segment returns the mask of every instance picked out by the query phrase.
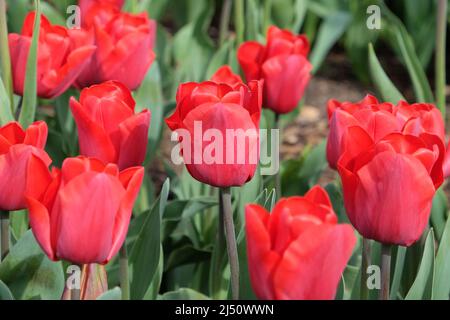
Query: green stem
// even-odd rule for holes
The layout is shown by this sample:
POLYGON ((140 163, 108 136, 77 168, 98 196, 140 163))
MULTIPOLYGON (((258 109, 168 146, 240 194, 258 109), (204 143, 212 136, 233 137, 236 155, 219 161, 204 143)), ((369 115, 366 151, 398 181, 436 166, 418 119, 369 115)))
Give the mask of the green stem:
POLYGON ((245 22, 244 15, 244 1, 242 0, 235 0, 234 3, 235 26, 237 37, 237 44, 239 45, 244 42, 244 26, 245 22))
POLYGON ((362 300, 367 300, 369 295, 368 292, 369 294, 367 283, 368 276, 367 269, 368 267, 371 263, 371 240, 369 239, 363 238, 362 245, 362 250, 361 271, 360 296, 361 301, 362 300))
POLYGON ((381 251, 381 287, 379 295, 379 299, 382 300, 389 300, 390 278, 391 255, 391 245, 382 244, 381 251))
POLYGON ((231 287, 232 299, 235 300, 239 299, 239 265, 237 247, 236 241, 235 230, 233 219, 233 215, 231 201, 231 190, 228 186, 228 188, 222 188, 223 220, 225 229, 225 233, 227 245, 227 249, 230 266, 231 276, 231 287))
POLYGON ((435 74, 436 96, 437 105, 440 110, 445 121, 446 108, 445 97, 446 73, 446 59, 445 55, 446 47, 446 39, 447 17, 447 0, 438 0, 437 13, 436 41, 435 62, 435 74))
POLYGON ((224 1, 221 14, 220 22, 219 41, 220 47, 224 44, 228 36, 229 26, 231 13, 232 1, 230 0, 224 0, 224 1))
MULTIPOLYGON (((279 169, 275 175, 275 187, 277 195, 277 199, 280 199, 282 196, 282 192, 281 173, 279 169)), ((282 138, 282 130, 281 126, 280 115, 276 113, 275 116, 275 120, 274 129, 276 129, 280 131, 279 133, 280 141, 282 138)), ((281 143, 281 141, 278 142, 281 143)))
POLYGON ((264 22, 263 26, 264 30, 263 29, 263 34, 266 34, 266 32, 271 23, 271 14, 272 4, 272 0, 266 0, 264 4, 264 22))
POLYGON ((0 248, 1 246, 0 260, 1 262, 5 258, 9 251, 10 238, 9 223, 9 211, 0 211, 0 227, 1 233, 0 248))
POLYGON ((0 65, 1 77, 2 77, 5 87, 8 93, 10 102, 11 108, 13 107, 13 91, 11 69, 10 53, 9 49, 8 32, 6 12, 6 4, 5 0, 0 0, 0 65))
POLYGON ((128 258, 126 244, 125 242, 119 252, 119 270, 120 284, 122 295, 122 300, 130 300, 130 286, 129 279, 128 258))

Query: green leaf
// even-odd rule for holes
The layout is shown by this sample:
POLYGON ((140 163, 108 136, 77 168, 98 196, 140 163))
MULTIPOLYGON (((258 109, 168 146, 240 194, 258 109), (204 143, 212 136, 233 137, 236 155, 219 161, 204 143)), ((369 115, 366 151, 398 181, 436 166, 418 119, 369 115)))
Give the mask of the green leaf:
POLYGON ((155 300, 157 297, 161 285, 164 268, 164 257, 162 245, 161 244, 159 261, 157 269, 154 275, 150 285, 143 299, 146 300, 155 300))
POLYGON ((140 112, 146 109, 151 110, 151 125, 149 131, 149 140, 148 144, 146 162, 151 161, 153 157, 158 149, 164 123, 164 114, 162 90, 161 77, 160 70, 158 62, 155 61, 152 65, 139 89, 137 91, 135 97, 137 105, 136 108, 136 112, 140 112))
POLYGON ((333 46, 339 39, 346 29, 351 21, 351 16, 346 12, 339 11, 325 18, 318 31, 317 39, 314 44, 310 57, 310 60, 313 66, 313 74, 317 71, 326 57, 328 53, 333 46))
POLYGON ((447 212, 448 208, 447 198, 443 188, 439 188, 436 193, 433 199, 432 208, 430 218, 431 216, 431 224, 436 233, 436 239, 440 240, 445 229, 447 212))
POLYGON ((61 262, 51 262, 45 255, 36 241, 31 231, 27 231, 21 239, 11 248, 10 252, 5 259, 0 265, 0 278, 9 288, 17 300, 28 299, 37 299, 49 300, 60 299, 64 288, 64 275, 61 262))
POLYGON ((64 26, 66 25, 66 20, 64 16, 54 7, 48 3, 46 2, 42 2, 41 4, 41 8, 42 14, 44 14, 49 20, 52 24, 54 24, 64 26))
POLYGON ((97 300, 121 300, 121 295, 122 297, 121 290, 119 287, 116 287, 112 289, 105 292, 96 299, 97 300))
POLYGON ((450 291, 450 238, 450 217, 448 217, 446 225, 440 242, 436 257, 435 266, 435 275, 433 285, 433 299, 443 299, 448 300, 450 291))
POLYGON ((0 125, 2 126, 6 124, 11 121, 14 121, 14 118, 12 112, 10 99, 7 91, 2 80, 2 78, 0 78, 0 107, 1 105, 0 112, 0 125))
POLYGON ((390 299, 394 301, 397 297, 397 294, 400 288, 400 284, 403 272, 407 248, 402 246, 398 246, 397 251, 395 266, 393 278, 391 285, 390 299))
POLYGON ((9 48, 8 31, 7 21, 6 16, 6 5, 5 0, 0 0, 0 76, 0 101, 1 105, 0 120, 3 124, 5 120, 4 114, 12 110, 11 105, 13 101, 13 90, 11 68, 10 52, 9 48))
POLYGON ((222 65, 227 64, 228 56, 233 40, 227 40, 212 57, 206 71, 206 78, 209 79, 211 78, 213 74, 217 71, 219 67, 224 66, 222 65))
POLYGON ((246 7, 247 7, 245 11, 246 21, 245 25, 246 25, 245 31, 246 33, 246 39, 250 40, 254 40, 256 39, 258 34, 258 30, 260 30, 260 13, 258 9, 258 5, 255 0, 247 0, 246 3, 246 7))
POLYGON ((40 30, 41 11, 40 10, 40 0, 35 0, 36 13, 33 30, 33 34, 27 60, 24 88, 22 107, 19 117, 19 121, 25 129, 34 121, 37 102, 37 60, 38 42, 40 30))
POLYGON ((298 0, 296 1, 295 2, 295 15, 294 22, 292 27, 292 31, 296 33, 298 33, 300 30, 303 24, 304 19, 308 8, 309 0, 298 0))
POLYGON ((4 282, 0 280, 0 301, 3 300, 14 300, 14 298, 11 292, 4 282))
POLYGON ((384 100, 389 102, 396 103, 401 100, 406 100, 403 96, 398 90, 386 74, 381 65, 376 55, 372 44, 370 42, 369 47, 369 68, 372 79, 377 89, 381 95, 384 100))
POLYGON ((161 224, 161 218, 165 209, 169 192, 170 184, 167 178, 162 188, 160 196, 147 216, 138 237, 133 246, 129 259, 132 271, 131 290, 131 299, 142 299, 146 293, 151 283, 158 266, 159 262, 161 242, 160 236, 161 224))
POLYGON ((404 300, 418 300, 424 297, 427 286, 430 281, 433 282, 434 268, 434 253, 435 249, 434 240, 435 242, 434 236, 433 229, 430 229, 426 239, 422 259, 416 278, 407 295, 404 300))
POLYGON ((161 300, 210 300, 210 298, 198 292, 188 288, 181 288, 177 290, 165 293, 158 298, 161 300))

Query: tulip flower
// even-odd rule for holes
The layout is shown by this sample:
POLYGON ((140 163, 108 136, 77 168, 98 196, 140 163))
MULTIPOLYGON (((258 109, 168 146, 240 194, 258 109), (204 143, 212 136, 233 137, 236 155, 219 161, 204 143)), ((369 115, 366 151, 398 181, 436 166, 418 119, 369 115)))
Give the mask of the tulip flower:
POLYGON ((12 122, 0 128, 0 209, 6 211, 20 210, 26 208, 25 196, 30 195, 38 198, 45 190, 50 182, 51 178, 48 167, 52 161, 44 150, 47 137, 47 125, 43 121, 38 121, 31 125, 24 131, 18 122, 12 122))
POLYGON ((437 108, 431 104, 421 103, 409 104, 401 100, 396 106, 390 103, 381 103, 373 96, 367 95, 362 101, 355 103, 332 100, 328 101, 328 116, 330 128, 327 144, 327 158, 329 163, 332 168, 336 169, 338 160, 344 151, 342 145, 342 138, 349 126, 359 126, 364 129, 374 141, 378 141, 390 133, 401 132, 417 136, 425 132, 439 136, 445 142, 444 123, 441 114, 437 108))
POLYGON ((141 165, 145 158, 151 114, 147 109, 137 114, 134 113, 135 103, 129 90, 122 83, 110 81, 83 89, 81 93, 79 103, 73 96, 70 101, 70 107, 78 129, 80 152, 83 156, 95 157, 107 163, 116 163, 121 170, 129 167, 141 165))
POLYGON ((259 158, 259 125, 261 110, 261 89, 259 81, 251 81, 247 87, 244 83, 238 84, 233 87, 227 84, 208 81, 200 83, 184 83, 179 86, 176 99, 177 103, 175 113, 165 120, 170 129, 177 132, 183 140, 181 146, 181 150, 187 169, 194 178, 204 183, 219 187, 241 186, 252 178, 255 172, 259 158))
POLYGON ((347 224, 337 224, 337 219, 326 191, 319 186, 315 186, 303 197, 297 196, 281 199, 270 213, 260 206, 252 204, 246 206, 246 232, 248 256, 248 264, 252 286, 258 298, 266 300, 280 299, 301 300, 326 300, 334 298, 342 274, 351 255, 356 242, 356 238, 351 226, 347 224))
POLYGON ((343 138, 345 146, 345 151, 338 163, 338 169, 342 180, 345 208, 350 221, 360 234, 369 239, 373 239, 385 244, 393 244, 405 246, 410 246, 419 239, 428 223, 433 197, 436 191, 443 182, 443 172, 442 167, 445 148, 442 140, 439 136, 427 133, 423 133, 418 136, 400 133, 392 133, 375 142, 369 134, 360 127, 356 126, 348 128, 343 138))
MULTIPOLYGON (((53 98, 62 94, 66 89, 70 87, 86 66, 88 65, 96 47, 87 41, 88 37, 82 35, 84 31, 76 30, 69 30, 62 26, 52 25, 44 15, 41 15, 40 34, 39 36, 37 58, 37 95, 42 98, 53 98)), ((13 79, 14 92, 19 95, 23 95, 28 55, 31 43, 35 15, 34 11, 25 18, 21 34, 9 34, 9 42, 13 79)))
POLYGON ((264 79, 264 107, 272 110, 278 114, 282 114, 290 112, 297 107, 304 94, 307 85, 310 79, 310 74, 312 66, 307 59, 309 51, 309 43, 306 35, 295 35, 287 30, 282 30, 272 25, 268 30, 267 37, 267 43, 265 46, 255 41, 249 41, 242 44, 238 50, 237 57, 240 64, 244 72, 247 81, 264 79))
POLYGON ((105 264, 118 252, 125 239, 132 212, 133 205, 138 194, 144 175, 144 167, 133 167, 120 172, 115 164, 105 164, 99 160, 92 158, 79 157, 66 159, 63 163, 61 170, 55 168, 52 173, 52 180, 43 196, 39 198, 27 197, 27 203, 32 231, 41 248, 51 260, 65 259, 73 263, 82 264, 96 263, 105 264))
POLYGON ((93 23, 93 32, 97 49, 90 64, 78 78, 76 83, 77 87, 82 88, 95 84, 110 80, 120 81, 131 90, 135 90, 141 84, 155 57, 153 50, 156 34, 156 25, 155 21, 149 19, 146 13, 139 14, 135 15, 121 12, 115 15, 105 24, 97 18, 93 23))

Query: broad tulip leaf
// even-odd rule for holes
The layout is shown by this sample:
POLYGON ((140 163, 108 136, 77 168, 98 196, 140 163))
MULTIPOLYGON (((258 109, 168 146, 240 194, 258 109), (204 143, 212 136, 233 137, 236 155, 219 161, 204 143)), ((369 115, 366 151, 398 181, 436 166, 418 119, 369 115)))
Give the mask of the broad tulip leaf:
POLYGON ((228 40, 230 41, 226 41, 212 57, 209 63, 208 67, 206 71, 206 79, 210 79, 215 72, 222 66, 225 64, 227 64, 228 56, 231 46, 233 42, 232 40, 228 40))
POLYGON ((14 298, 11 292, 4 282, 0 280, 0 301, 3 300, 14 300, 14 298))
POLYGON ((437 191, 433 199, 433 203, 430 218, 431 216, 431 223, 436 234, 436 239, 440 240, 444 231, 446 223, 446 219, 448 208, 447 197, 445 193, 441 187, 437 191))
POLYGON ((440 242, 436 257, 435 266, 435 275, 433 285, 433 290, 432 299, 441 299, 448 300, 450 292, 450 281, 449 283, 450 275, 450 216, 449 216, 440 242))
POLYGON ((157 297, 158 293, 160 289, 162 279, 164 268, 164 257, 162 245, 161 244, 160 250, 160 254, 158 266, 150 285, 143 299, 146 300, 155 300, 157 297))
POLYGON ((0 78, 0 125, 2 126, 8 123, 9 122, 14 120, 14 118, 12 112, 10 99, 1 77, 0 78))
POLYGON ((160 196, 147 216, 138 237, 133 246, 129 259, 132 271, 131 290, 131 299, 142 299, 146 293, 151 283, 158 266, 159 262, 161 242, 160 232, 161 228, 161 218, 166 207, 170 184, 169 180, 167 179, 162 188, 160 196))
POLYGON ((322 63, 325 59, 328 53, 333 46, 339 39, 348 27, 351 20, 351 16, 346 12, 339 11, 325 18, 320 27, 318 31, 318 35, 311 52, 310 59, 311 63, 313 66, 313 73, 315 73, 320 67, 322 63))
MULTIPOLYGON (((246 21, 245 25, 246 25, 245 29, 246 37, 247 40, 254 40, 257 38, 260 28, 260 17, 261 17, 258 6, 257 2, 254 0, 247 0, 246 3, 246 7, 247 7, 245 11, 246 21)), ((265 0, 268 1, 270 0, 265 0)))
POLYGON ((434 240, 435 242, 433 229, 430 229, 425 242, 423 255, 422 260, 419 267, 416 278, 407 295, 404 300, 417 300, 421 299, 425 296, 425 292, 428 284, 433 281, 434 269, 434 255, 435 249, 434 240))
POLYGON ((159 297, 159 300, 210 300, 210 298, 194 290, 187 288, 181 288, 177 290, 165 293, 159 297))
POLYGON ((9 288, 16 299, 37 299, 49 300, 60 299, 64 288, 64 274, 61 262, 52 262, 45 256, 30 230, 26 232, 22 238, 12 247, 9 253, 0 265, 0 278, 9 288))
POLYGON ((405 259, 407 248, 402 246, 398 246, 397 251, 394 273, 391 285, 390 299, 392 300, 396 300, 399 289, 404 267, 405 259))
POLYGON ((35 116, 37 101, 37 64, 38 42, 40 30, 41 11, 40 8, 40 0, 35 0, 36 13, 33 30, 33 34, 30 47, 27 61, 23 96, 22 107, 19 117, 19 121, 25 129, 26 128, 33 123, 35 116))
POLYGON ((0 118, 1 123, 4 124, 5 120, 5 113, 12 110, 11 105, 13 98, 11 66, 8 35, 8 31, 6 15, 6 5, 5 0, 1 0, 0 3, 0 103, 1 107, 0 118))
POLYGON ((304 19, 308 8, 309 2, 309 0, 298 0, 296 1, 295 2, 295 17, 294 22, 292 28, 292 30, 295 34, 299 32, 303 24, 304 19))
POLYGON ((96 299, 97 300, 121 300, 121 295, 122 297, 121 290, 119 287, 115 287, 115 288, 109 290, 105 292, 96 299))
POLYGON ((383 100, 391 102, 396 103, 401 100, 406 100, 403 96, 398 90, 386 74, 381 65, 374 51, 373 45, 369 43, 369 67, 371 76, 376 88, 382 96, 383 100))

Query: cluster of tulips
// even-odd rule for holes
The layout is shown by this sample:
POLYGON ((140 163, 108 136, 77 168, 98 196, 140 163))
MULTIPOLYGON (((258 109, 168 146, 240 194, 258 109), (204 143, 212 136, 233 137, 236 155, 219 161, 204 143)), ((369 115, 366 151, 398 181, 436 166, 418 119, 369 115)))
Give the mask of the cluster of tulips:
MULTIPOLYGON (((77 127, 80 157, 65 159, 61 168, 50 167, 52 161, 46 152, 47 126, 40 120, 23 129, 18 122, 12 122, 0 128, 0 207, 4 212, 28 208, 31 228, 41 248, 51 260, 63 259, 76 264, 106 264, 118 253, 126 238, 134 204, 142 183, 151 116, 148 109, 136 114, 132 93, 142 82, 153 61, 156 24, 145 15, 122 12, 123 1, 103 0, 79 0, 83 28, 73 29, 53 25, 41 15, 37 60, 37 96, 48 99, 55 98, 72 86, 81 90, 80 98, 70 98, 70 108, 77 127)), ((433 196, 450 170, 450 164, 445 165, 444 125, 440 112, 432 104, 384 103, 369 95, 358 103, 330 101, 328 107, 330 132, 327 147, 327 156, 330 166, 338 171, 341 178, 346 212, 353 226, 364 238, 376 240, 386 245, 410 246, 419 239, 428 223, 433 196)), ((351 225, 339 224, 328 194, 321 186, 315 186, 304 195, 280 199, 270 213, 260 205, 247 204, 245 218, 249 271, 253 288, 259 299, 333 299, 343 272, 358 240, 351 225)), ((238 50, 237 59, 245 76, 245 81, 228 66, 221 67, 209 81, 183 83, 178 87, 175 112, 165 120, 171 130, 185 129, 194 135, 194 122, 201 121, 204 130, 215 129, 223 133, 230 129, 260 129, 261 107, 269 108, 277 115, 288 113, 297 108, 309 81, 312 67, 308 60, 309 44, 307 37, 271 26, 268 30, 265 45, 252 41, 243 43, 238 50)), ((195 154, 182 153, 189 173, 200 182, 220 188, 223 194, 224 226, 227 238, 233 297, 238 298, 239 271, 237 267, 229 188, 242 186, 254 177, 257 163, 208 163, 192 161, 195 154)), ((10 34, 9 39, 14 93, 23 95, 27 61, 36 15, 31 12, 25 20, 21 34, 10 34)), ((247 155, 259 142, 245 146, 247 155)), ((225 139, 221 146, 224 151, 229 144, 225 139)), ((202 142, 202 152, 209 144, 202 142)))

